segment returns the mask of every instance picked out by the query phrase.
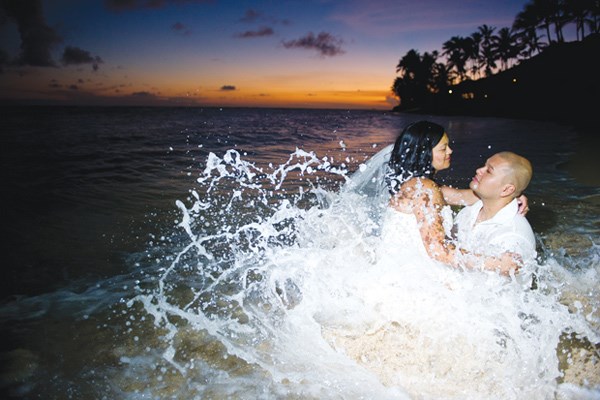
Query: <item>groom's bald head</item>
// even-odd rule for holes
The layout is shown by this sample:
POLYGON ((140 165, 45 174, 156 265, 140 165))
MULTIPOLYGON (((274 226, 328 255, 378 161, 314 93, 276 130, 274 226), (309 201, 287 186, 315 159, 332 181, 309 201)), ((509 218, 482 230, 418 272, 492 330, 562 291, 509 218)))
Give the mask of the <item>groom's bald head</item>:
POLYGON ((517 197, 526 189, 532 177, 532 167, 530 162, 525 158, 512 152, 505 151, 496 154, 505 162, 503 166, 505 171, 505 182, 514 185, 515 190, 514 196, 517 197))

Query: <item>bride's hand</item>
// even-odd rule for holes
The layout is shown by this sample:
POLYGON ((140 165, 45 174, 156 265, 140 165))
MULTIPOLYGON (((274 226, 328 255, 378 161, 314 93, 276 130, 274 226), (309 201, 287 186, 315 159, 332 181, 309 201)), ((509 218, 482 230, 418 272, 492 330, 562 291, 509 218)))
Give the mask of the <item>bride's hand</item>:
POLYGON ((499 258, 499 263, 498 270, 501 274, 506 276, 510 275, 511 270, 516 274, 517 274, 522 264, 522 259, 520 255, 516 253, 509 252, 505 252, 499 258))
POLYGON ((523 194, 517 198, 517 201, 519 206, 518 213, 524 215, 524 216, 528 213, 529 209, 528 202, 528 198, 523 194))

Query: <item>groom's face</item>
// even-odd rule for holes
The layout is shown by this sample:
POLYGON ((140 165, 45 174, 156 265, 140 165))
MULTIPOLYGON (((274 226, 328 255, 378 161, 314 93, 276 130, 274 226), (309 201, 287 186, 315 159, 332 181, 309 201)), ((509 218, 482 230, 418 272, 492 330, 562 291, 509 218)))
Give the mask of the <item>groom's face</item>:
POLYGON ((502 190, 506 183, 507 175, 509 171, 509 167, 508 162, 498 155, 494 155, 487 160, 484 166, 477 169, 475 175, 470 183, 469 187, 481 198, 488 198, 500 196, 502 190))

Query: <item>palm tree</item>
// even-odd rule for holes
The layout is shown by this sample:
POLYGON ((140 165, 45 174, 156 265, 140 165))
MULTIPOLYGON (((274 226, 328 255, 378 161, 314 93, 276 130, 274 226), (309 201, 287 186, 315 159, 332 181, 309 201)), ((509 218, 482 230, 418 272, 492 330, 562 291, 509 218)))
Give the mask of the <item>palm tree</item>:
POLYGON ((495 51, 493 49, 494 45, 494 41, 493 39, 494 35, 495 27, 491 27, 484 24, 484 25, 478 27, 478 31, 481 35, 480 51, 479 52, 480 60, 479 64, 480 68, 484 68, 484 75, 488 76, 492 75, 493 69, 497 68, 496 67, 496 63, 497 59, 495 51))
POLYGON ((540 37, 532 31, 528 30, 516 35, 516 38, 519 44, 519 46, 522 50, 520 54, 524 59, 531 58, 533 55, 541 53, 541 52, 547 45, 541 41, 540 37))
POLYGON ((484 68, 484 75, 487 77, 492 76, 493 72, 497 67, 496 61, 498 60, 498 56, 494 46, 492 45, 482 49, 482 54, 481 52, 482 57, 485 61, 484 68))
POLYGON ((447 88, 449 87, 451 80, 450 75, 450 71, 444 63, 439 63, 437 62, 432 65, 432 77, 430 91, 433 93, 447 92, 447 88))
POLYGON ((501 62, 501 69, 506 70, 509 66, 509 60, 516 58, 521 53, 522 49, 517 40, 517 36, 508 28, 504 27, 499 30, 494 42, 495 45, 494 48, 501 62))
POLYGON ((542 27, 546 30, 549 42, 552 42, 550 31, 550 27, 554 24, 554 31, 557 42, 563 42, 564 40, 562 29, 564 23, 562 19, 562 0, 532 0, 531 6, 533 7, 533 11, 538 17, 542 23, 542 27))
MULTIPOLYGON (((400 74, 395 80, 392 87, 392 91, 399 99, 403 108, 410 108, 425 105, 430 95, 440 90, 441 83, 439 79, 445 79, 445 76, 438 75, 444 71, 443 64, 438 63, 437 59, 439 55, 437 51, 431 53, 425 52, 422 57, 416 50, 412 49, 400 59, 396 67, 396 72, 400 74)), ((447 85, 446 81, 443 85, 447 85)))
POLYGON ((600 2, 597 0, 588 0, 584 3, 589 3, 588 10, 586 17, 586 22, 590 30, 590 33, 600 33, 600 20, 599 22, 600 14, 600 2))
POLYGON ((400 74, 401 77, 406 77, 414 79, 414 75, 420 63, 420 55, 417 50, 411 49, 402 57, 396 67, 396 72, 400 74))
POLYGON ((392 90, 399 99, 402 106, 406 108, 411 108, 418 104, 421 96, 420 94, 421 90, 419 82, 421 62, 421 57, 417 50, 411 49, 401 58, 396 67, 396 72, 400 74, 395 80, 392 87, 392 90))
POLYGON ((549 44, 552 42, 549 18, 545 18, 546 12, 539 0, 533 0, 525 5, 523 10, 517 16, 515 22, 519 19, 518 25, 519 29, 526 26, 531 25, 535 26, 536 31, 539 29, 545 32, 545 36, 549 44))
POLYGON ((537 31, 541 18, 535 13, 536 9, 532 4, 526 4, 523 10, 517 14, 513 23, 512 28, 515 33, 519 35, 519 39, 525 47, 524 51, 525 55, 529 57, 538 52, 543 48, 540 38, 537 31))
POLYGON ((447 65, 450 71, 454 73, 453 81, 459 82, 465 79, 466 73, 466 64, 469 58, 470 50, 472 48, 471 39, 458 36, 454 36, 443 44, 443 55, 445 55, 447 59, 447 65))
POLYGON ((586 37, 585 30, 586 23, 590 29, 590 32, 597 32, 597 23, 600 12, 600 2, 597 0, 563 0, 562 8, 566 22, 574 22, 576 29, 576 34, 577 40, 582 40, 586 37))
POLYGON ((471 44, 468 50, 467 54, 468 58, 471 62, 470 74, 472 78, 478 78, 479 73, 481 68, 481 55, 480 57, 481 49, 481 45, 483 38, 481 33, 478 31, 470 34, 471 44))
POLYGON ((422 80, 425 83, 428 93, 436 93, 448 84, 447 77, 447 72, 444 64, 438 63, 437 61, 439 54, 436 50, 431 53, 425 52, 421 59, 421 70, 423 75, 422 80))
POLYGON ((585 36, 585 22, 586 8, 584 5, 584 0, 578 1, 564 1, 564 10, 565 14, 569 16, 569 19, 575 23, 576 33, 576 37, 578 41, 583 39, 585 36))

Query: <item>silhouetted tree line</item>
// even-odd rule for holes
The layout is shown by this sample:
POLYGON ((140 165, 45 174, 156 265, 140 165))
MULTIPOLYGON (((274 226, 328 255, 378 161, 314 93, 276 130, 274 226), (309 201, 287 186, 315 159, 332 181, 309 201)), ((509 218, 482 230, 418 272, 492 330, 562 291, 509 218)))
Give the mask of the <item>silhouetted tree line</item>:
POLYGON ((589 35, 598 34, 600 27, 600 0, 531 0, 516 17, 511 28, 505 27, 498 30, 494 27, 483 25, 468 37, 455 36, 443 43, 441 55, 438 51, 421 54, 416 50, 412 49, 401 58, 396 67, 396 71, 399 75, 393 83, 392 90, 400 101, 399 110, 420 109, 431 108, 437 94, 446 92, 458 84, 489 77, 511 68, 532 57, 540 54, 547 48, 564 43, 564 31, 566 27, 575 27, 577 41, 582 41, 589 35))

